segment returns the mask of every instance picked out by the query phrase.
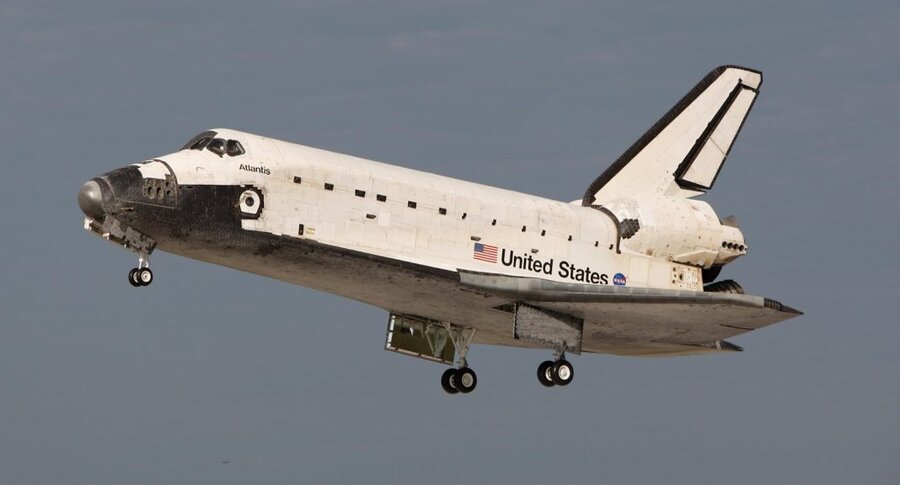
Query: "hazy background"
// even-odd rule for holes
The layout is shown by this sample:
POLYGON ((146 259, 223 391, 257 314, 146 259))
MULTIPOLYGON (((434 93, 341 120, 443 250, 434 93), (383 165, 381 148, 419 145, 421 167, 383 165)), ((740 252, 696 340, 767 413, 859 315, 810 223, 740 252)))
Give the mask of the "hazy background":
POLYGON ((0 6, 0 186, 3 196, 0 241, 0 482, 5 484, 310 483, 861 483, 900 484, 900 398, 897 144, 900 133, 900 8, 896 2, 664 2, 664 7, 635 2, 268 2, 54 2, 6 0, 0 6), (214 127, 230 127, 567 201, 580 198, 588 184, 709 70, 727 62, 765 71, 761 96, 709 199, 721 216, 737 214, 752 251, 723 272, 753 293, 771 296, 806 312, 804 317, 735 339, 744 354, 666 359, 642 359, 589 355, 574 358, 576 381, 566 389, 545 390, 535 379, 535 368, 550 352, 477 346, 469 357, 480 378, 477 392, 466 397, 447 397, 437 383, 442 367, 382 350, 387 314, 359 303, 162 253, 153 255, 154 286, 136 290, 125 282, 134 256, 83 231, 75 195, 82 182, 109 169, 173 151, 197 132, 214 127))

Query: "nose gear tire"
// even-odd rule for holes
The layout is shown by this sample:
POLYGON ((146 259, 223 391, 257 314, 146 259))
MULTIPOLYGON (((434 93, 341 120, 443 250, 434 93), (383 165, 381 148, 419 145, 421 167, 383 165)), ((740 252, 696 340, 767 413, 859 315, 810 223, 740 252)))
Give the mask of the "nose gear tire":
POLYGON ((137 287, 141 286, 141 282, 138 279, 138 274, 139 270, 138 268, 134 268, 129 271, 128 276, 128 280, 132 287, 137 287))
POLYGON ((148 267, 144 267, 142 268, 134 268, 129 271, 128 278, 129 283, 134 287, 147 286, 151 284, 153 280, 153 273, 148 267))
POLYGON ((148 268, 141 268, 137 274, 137 278, 142 286, 147 286, 151 284, 153 280, 153 275, 152 271, 148 268))

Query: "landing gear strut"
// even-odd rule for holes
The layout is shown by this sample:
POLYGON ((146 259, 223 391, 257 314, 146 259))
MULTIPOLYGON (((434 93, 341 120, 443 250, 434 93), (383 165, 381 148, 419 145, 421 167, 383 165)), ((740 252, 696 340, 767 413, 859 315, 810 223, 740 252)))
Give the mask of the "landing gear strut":
POLYGON ((147 286, 151 284, 153 280, 153 274, 149 267, 149 255, 143 254, 139 257, 138 267, 134 268, 129 271, 128 278, 129 283, 134 287, 147 286))
POLYGON ((544 361, 538 366, 537 377, 540 383, 546 387, 561 386, 568 385, 572 380, 574 376, 574 369, 571 363, 565 360, 565 354, 561 352, 556 357, 556 361, 544 361))
POLYGON ((458 355, 457 362, 459 368, 452 368, 445 370, 441 377, 441 385, 444 391, 450 394, 454 394, 461 393, 466 394, 472 392, 475 388, 477 384, 477 374, 468 366, 466 357, 471 343, 474 338, 475 332, 475 328, 455 327, 447 323, 442 324, 447 330, 451 338, 458 355))

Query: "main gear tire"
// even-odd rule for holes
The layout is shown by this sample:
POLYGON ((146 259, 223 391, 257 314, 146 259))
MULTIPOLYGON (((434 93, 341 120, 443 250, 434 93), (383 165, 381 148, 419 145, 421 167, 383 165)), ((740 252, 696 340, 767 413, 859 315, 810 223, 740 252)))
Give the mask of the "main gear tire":
POLYGON ((552 369, 551 368, 552 379, 555 385, 564 386, 570 384, 574 376, 574 369, 571 363, 563 359, 560 359, 554 363, 552 369))
POLYGON ((450 369, 445 370, 441 377, 441 386, 446 393, 451 394, 456 394, 460 391, 455 387, 456 376, 457 370, 453 368, 448 368, 450 369))
POLYGON ((556 385, 553 379, 552 373, 552 369, 554 365, 554 361, 544 361, 538 366, 537 373, 537 377, 539 381, 543 386, 548 387, 552 387, 556 385))

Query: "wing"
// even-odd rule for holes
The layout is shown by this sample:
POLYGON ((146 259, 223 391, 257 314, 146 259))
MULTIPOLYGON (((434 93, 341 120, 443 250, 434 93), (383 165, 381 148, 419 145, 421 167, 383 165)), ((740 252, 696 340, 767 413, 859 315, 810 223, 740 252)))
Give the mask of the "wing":
POLYGON ((561 283, 542 279, 460 271, 460 277, 463 285, 547 310, 572 316, 583 320, 582 351, 608 353, 658 355, 676 353, 692 353, 703 349, 720 350, 740 350, 723 339, 773 324, 803 314, 774 300, 757 296, 738 294, 590 285, 570 283, 561 283))
POLYGON ((605 202, 619 197, 640 194, 662 194, 687 198, 702 194, 711 189, 724 162, 758 94, 762 81, 762 72, 735 66, 722 66, 710 72, 681 100, 655 124, 590 185, 583 197, 582 204, 588 206, 605 202))

